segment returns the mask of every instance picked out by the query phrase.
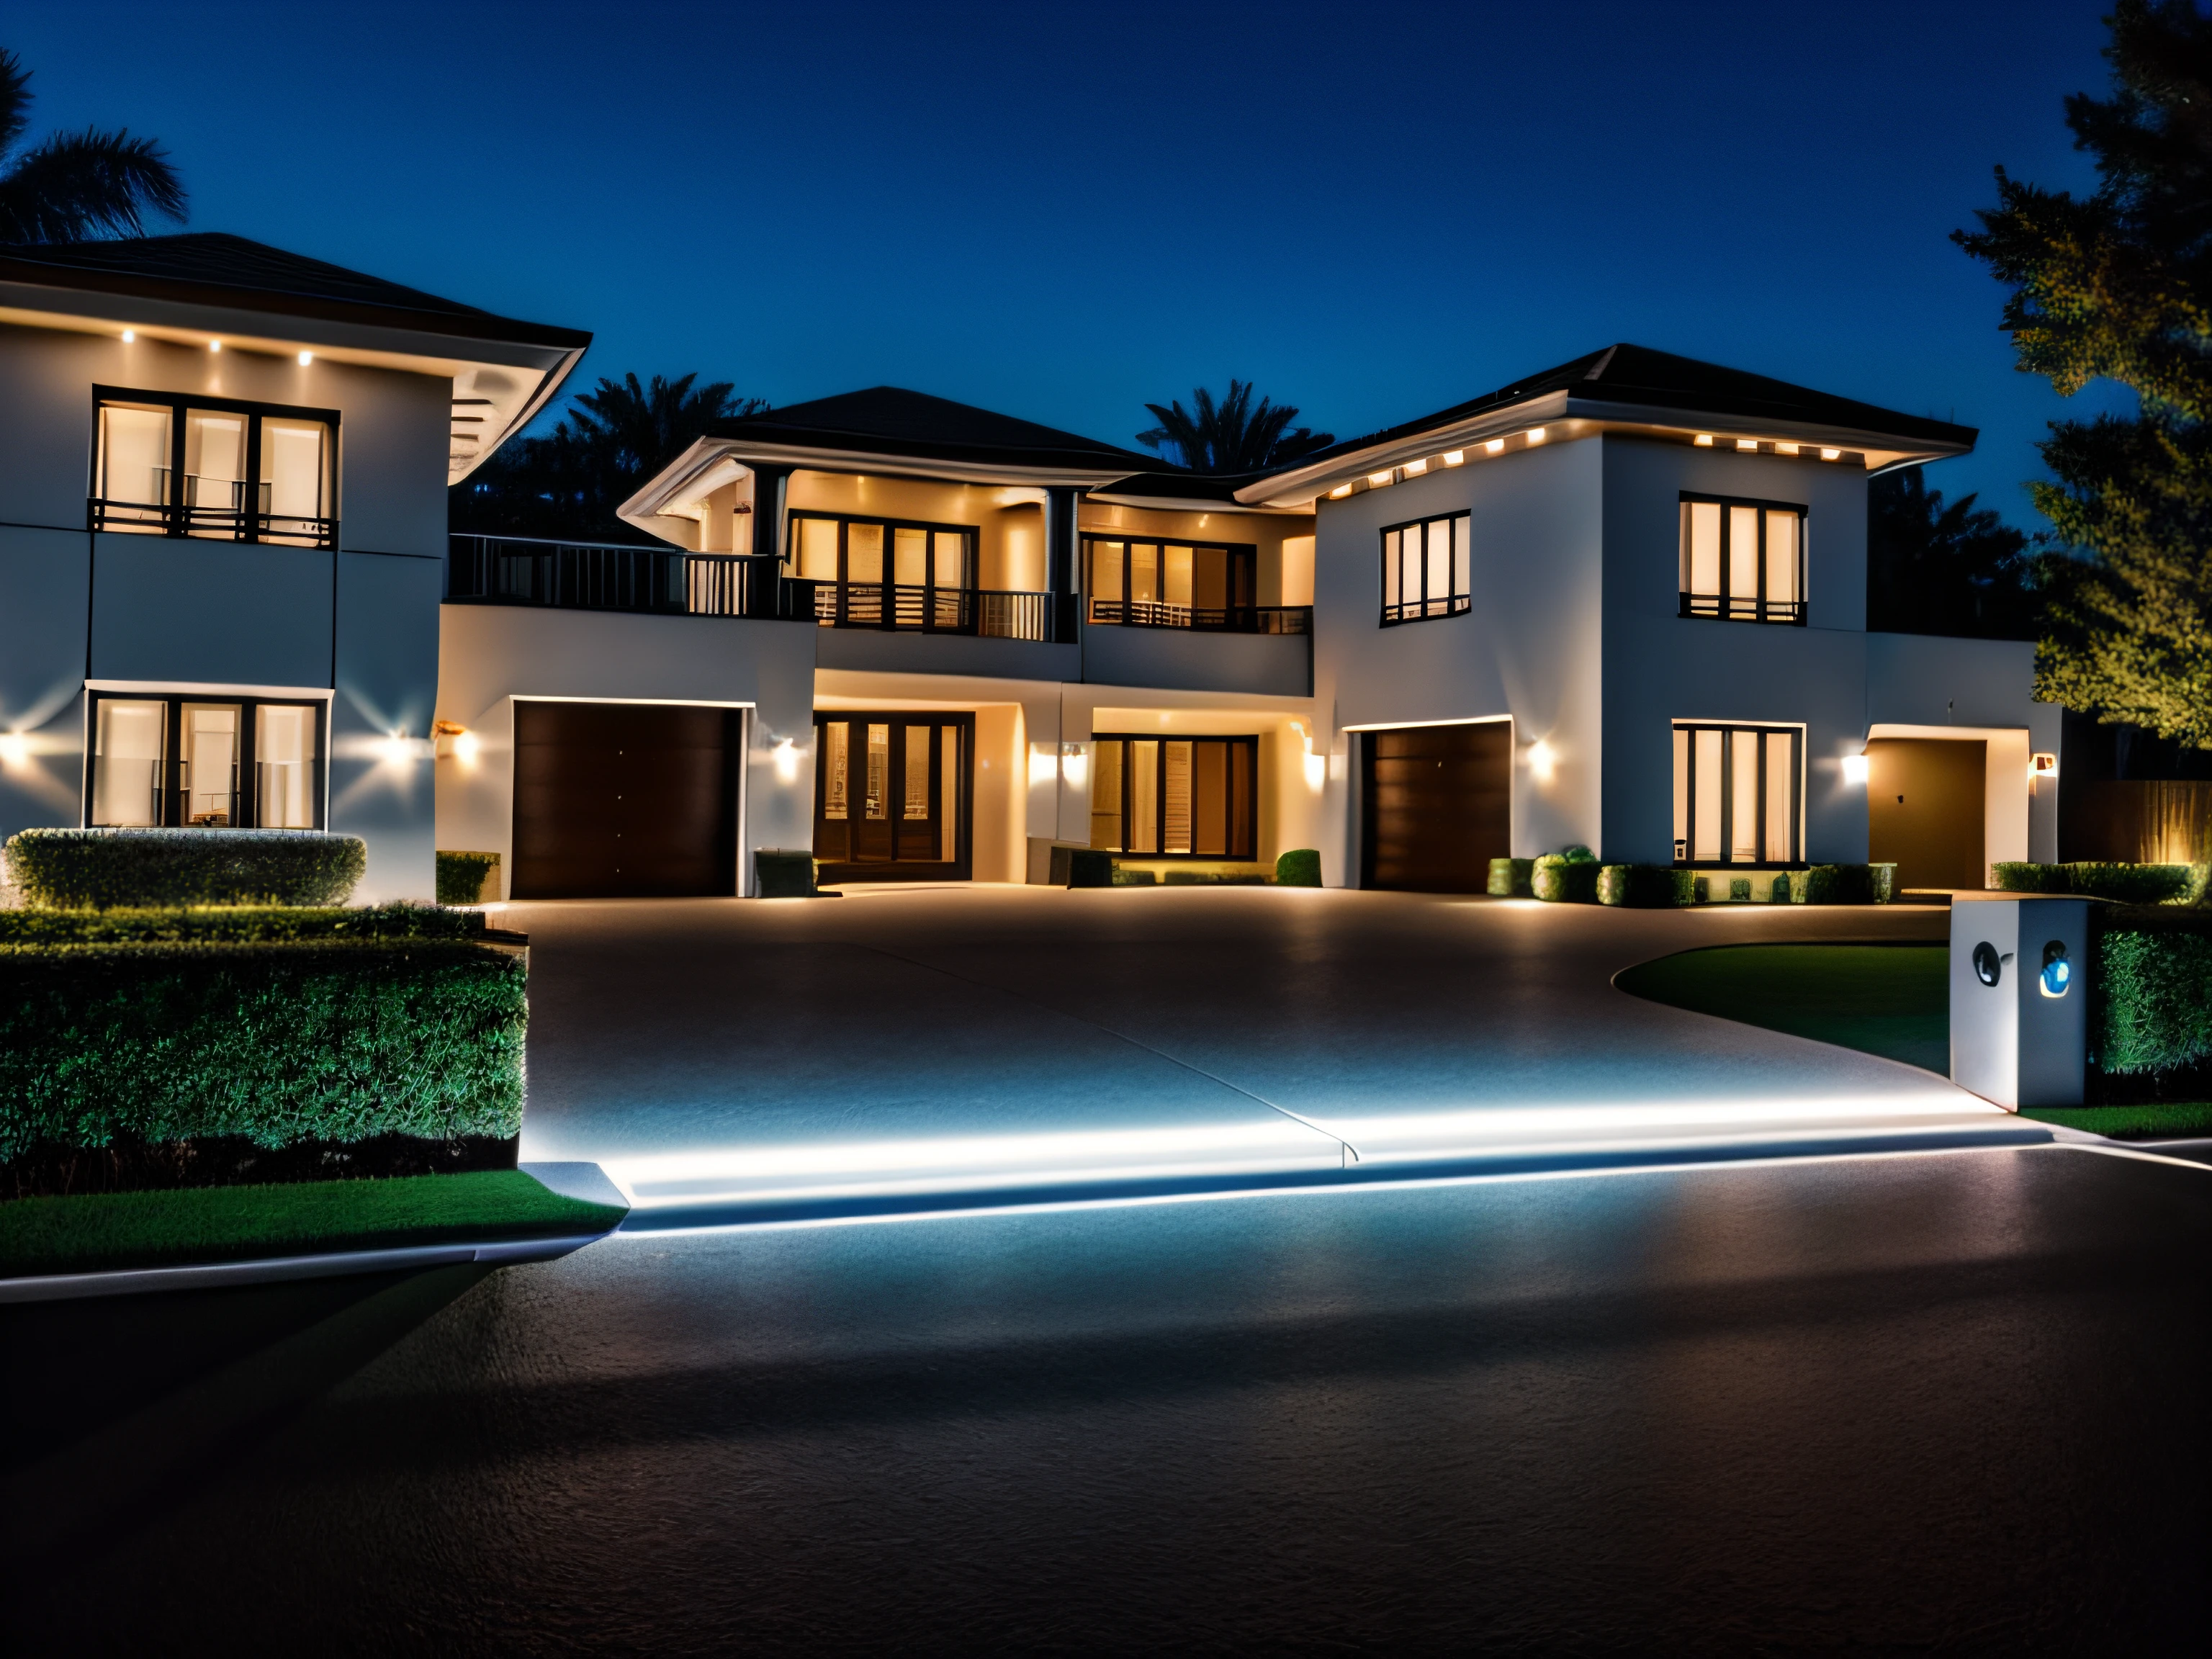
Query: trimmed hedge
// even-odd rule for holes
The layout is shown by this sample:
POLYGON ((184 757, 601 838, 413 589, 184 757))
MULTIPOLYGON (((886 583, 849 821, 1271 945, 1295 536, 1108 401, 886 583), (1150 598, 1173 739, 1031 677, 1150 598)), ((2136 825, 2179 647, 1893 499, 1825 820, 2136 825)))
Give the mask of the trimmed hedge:
POLYGON ((334 942, 482 939, 487 927, 481 912, 396 903, 371 908, 214 908, 191 910, 116 908, 101 911, 29 909, 0 910, 0 946, 28 945, 273 942, 294 940, 334 942))
POLYGON ((1534 859, 1493 858, 1489 861, 1486 892, 1491 896, 1504 897, 1533 897, 1533 877, 1534 859))
POLYGON ((1888 904, 1893 898, 1895 864, 1814 865, 1796 875, 1791 884, 1791 902, 1802 904, 1888 904))
POLYGON ((2133 904, 2203 905, 2212 885, 2212 864, 2134 864, 2096 862, 2059 864, 1999 862, 1991 866, 1998 889, 2004 891, 2075 895, 2133 904))
POLYGON ((1321 856, 1317 849, 1293 849, 1281 854, 1276 862, 1275 884, 1284 886, 1318 888, 1323 886, 1321 856))
POLYGON ((343 903, 365 872, 365 844, 360 838, 299 830, 33 830, 20 831, 5 843, 9 873, 33 904, 66 908, 253 904, 332 905, 343 903))
POLYGON ((459 851, 438 851, 435 854, 436 901, 441 904, 475 904, 483 902, 483 889, 492 872, 498 868, 501 859, 497 853, 459 851))
POLYGON ((131 1138, 151 1142, 236 1135, 270 1149, 304 1140, 358 1140, 389 1133, 436 1139, 518 1134, 522 1115, 526 969, 516 957, 453 939, 347 942, 96 944, 0 946, 0 1161, 12 1161, 43 1146, 99 1147, 131 1138))
POLYGON ((1067 884, 1070 888, 1108 888, 1116 884, 1114 855, 1108 852, 1089 849, 1077 849, 1071 852, 1068 864, 1069 878, 1067 884))
POLYGON ((2120 1074, 2171 1071, 2205 1063, 2212 1054, 2212 937, 2185 932, 2112 929, 2100 941, 2095 1059, 2100 1072, 2120 1074))
POLYGON ((1595 890, 1599 904, 1628 908, 1667 908, 1688 902, 1692 890, 1692 872, 1670 867, 1644 865, 1609 865, 1601 866, 1595 890))
POLYGON ((1589 854, 1587 848, 1570 848, 1567 853, 1542 855, 1534 860, 1531 880, 1533 896, 1540 900, 1561 902, 1591 902, 1596 899, 1600 866, 1589 854), (1578 851, 1583 855, 1578 859, 1572 855, 1578 851))

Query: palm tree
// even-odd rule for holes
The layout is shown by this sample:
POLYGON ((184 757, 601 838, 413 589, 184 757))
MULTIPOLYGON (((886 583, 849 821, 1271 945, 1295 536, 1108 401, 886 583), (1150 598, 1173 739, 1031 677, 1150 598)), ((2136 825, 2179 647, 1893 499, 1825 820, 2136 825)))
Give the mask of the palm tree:
POLYGON ((718 422, 767 410, 765 399, 736 397, 732 383, 717 381, 695 390, 696 373, 672 380, 658 374, 644 384, 631 372, 618 380, 603 375, 592 390, 576 394, 568 410, 549 434, 507 444, 449 497, 449 525, 455 532, 649 543, 653 538, 619 520, 615 511, 623 501, 718 422))
POLYGON ((2023 640, 2038 638, 2039 562, 2027 534, 2002 521, 1996 511, 1978 507, 1975 493, 1947 503, 1942 492, 1928 487, 1921 468, 1876 477, 1869 486, 1867 626, 1870 630, 2023 640))
POLYGON ((1331 445, 1334 435, 1305 428, 1286 430, 1299 411, 1295 405, 1275 405, 1264 398, 1253 406, 1253 385, 1231 379, 1228 393, 1218 403, 1206 387, 1194 390, 1194 410, 1186 410, 1179 398, 1165 407, 1150 403, 1145 406, 1160 424, 1137 434, 1137 441, 1189 470, 1207 474, 1243 474, 1280 466, 1331 445))
POLYGON ((124 130, 52 135, 33 148, 14 154, 28 125, 30 74, 14 52, 0 47, 0 244, 51 243, 100 236, 143 235, 149 213, 182 222, 185 216, 186 193, 164 149, 154 140, 132 137, 124 130))

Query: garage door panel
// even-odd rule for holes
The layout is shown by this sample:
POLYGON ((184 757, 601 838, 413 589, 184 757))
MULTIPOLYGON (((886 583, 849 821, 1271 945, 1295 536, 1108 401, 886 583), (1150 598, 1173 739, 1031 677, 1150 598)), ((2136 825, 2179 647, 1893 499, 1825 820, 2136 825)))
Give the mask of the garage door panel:
POLYGON ((1448 893, 1482 891, 1486 883, 1488 860, 1510 853, 1511 726, 1508 721, 1374 732, 1364 735, 1364 886, 1448 893))
POLYGON ((723 896, 736 890, 736 769, 741 745, 741 717, 733 710, 690 706, 523 702, 517 704, 514 893, 518 897, 723 896))

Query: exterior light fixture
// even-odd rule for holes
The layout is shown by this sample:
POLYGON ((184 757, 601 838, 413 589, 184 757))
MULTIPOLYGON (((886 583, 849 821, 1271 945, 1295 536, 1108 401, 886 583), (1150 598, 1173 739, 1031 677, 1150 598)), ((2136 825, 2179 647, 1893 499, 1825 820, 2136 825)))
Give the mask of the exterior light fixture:
POLYGON ((1494 438, 1486 441, 1485 447, 1486 453, 1493 455, 1502 453, 1505 447, 1505 441, 1502 438, 1494 438))
POLYGON ((1693 439, 1693 447, 1712 447, 1714 442, 1713 435, 1710 434, 1697 434, 1693 439))
POLYGON ((1529 769, 1539 783, 1549 784, 1553 779, 1558 758, 1556 750, 1546 741, 1540 739, 1531 744, 1527 752, 1529 769))
POLYGON ((1800 453, 1800 447, 1797 444, 1778 442, 1776 446, 1777 453, 1795 456, 1800 453))
POLYGON ((300 367, 307 367, 313 362, 313 352, 306 350, 301 350, 297 355, 297 361, 300 367))
POLYGON ((1062 781, 1071 793, 1082 793, 1087 790, 1088 744, 1081 742, 1062 742, 1060 746, 1060 764, 1062 781))
POLYGON ((1028 766, 1028 780, 1032 787, 1054 783, 1059 775, 1058 744, 1035 743, 1031 744, 1028 766))
POLYGON ((1443 464, 1447 466, 1457 466, 1463 464, 1466 458, 1464 451, 1457 450, 1445 453, 1442 457, 1443 464))
POLYGON ((1541 427, 1532 428, 1527 434, 1527 442, 1531 445, 1540 444, 1547 441, 1547 428, 1541 427))
POLYGON ((19 732, 0 734, 0 764, 12 769, 23 768, 29 763, 30 748, 27 736, 19 732))
POLYGON ((414 744, 404 730, 398 730, 384 738, 380 745, 385 763, 394 767, 404 766, 414 757, 414 744))
POLYGON ((137 338, 135 330, 130 329, 125 329, 122 332, 120 337, 123 343, 134 343, 137 338))
POLYGON ((1862 754, 1843 757, 1840 763, 1843 780, 1846 784, 1863 786, 1867 781, 1869 775, 1869 761, 1867 756, 1862 754))
POLYGON ((2057 758, 2055 754, 2039 752, 2032 755, 2029 769, 2029 775, 2031 779, 2040 777, 2055 777, 2057 770, 2057 758))
POLYGON ((1347 497, 1352 491, 1352 485, 1346 483, 1332 489, 1328 494, 1328 499, 1339 500, 1347 497))
POLYGON ((794 782, 798 775, 799 752, 794 740, 787 737, 778 739, 772 746, 771 756, 778 782, 787 784, 794 782))
POLYGON ((1394 473, 1389 470, 1369 474, 1367 481, 1371 488, 1385 487, 1394 482, 1394 473))
POLYGON ((1739 439, 1735 442, 1735 447, 1738 452, 1756 452, 1759 447, 1758 440, 1739 439))
POLYGON ((2064 997, 2070 988, 2071 967, 2064 941, 2053 940, 2047 943, 2042 951, 2042 964, 2039 978, 2040 992, 2045 997, 2056 999, 2064 997))
POLYGON ((1841 453, 1840 449, 1823 447, 1820 452, 1820 459, 1826 461, 1834 461, 1840 459, 1841 453))
POLYGON ((209 349, 211 354, 220 354, 222 349, 222 343, 219 340, 211 340, 209 343, 209 349))
POLYGON ((1411 461, 1406 464, 1403 469, 1405 475, 1410 477, 1422 475, 1426 471, 1428 464, 1425 459, 1411 461))

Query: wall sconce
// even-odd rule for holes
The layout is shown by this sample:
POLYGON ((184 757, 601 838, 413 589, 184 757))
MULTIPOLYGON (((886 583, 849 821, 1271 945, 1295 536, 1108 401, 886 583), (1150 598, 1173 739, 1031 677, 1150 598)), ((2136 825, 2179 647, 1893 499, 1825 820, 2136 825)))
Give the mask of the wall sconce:
POLYGON ((1869 775, 1869 758, 1864 753, 1844 757, 1840 763, 1841 776, 1847 785, 1863 786, 1867 782, 1869 775))
POLYGON ((1557 751, 1546 740, 1539 739, 1529 745, 1527 751, 1528 763, 1532 775, 1539 784, 1549 784, 1553 781, 1558 760, 1557 751))
POLYGON ((1087 791, 1088 744, 1079 742, 1063 742, 1060 746, 1060 768, 1061 778, 1069 790, 1080 793, 1087 791))
POLYGON ((30 761, 30 743, 27 735, 18 731, 0 735, 0 764, 10 769, 20 769, 28 765, 30 761))
POLYGON ((2030 780, 2043 777, 2055 777, 2057 770, 2057 759, 2055 754, 2039 752, 2032 755, 2029 769, 2030 780))
POLYGON ((798 775, 799 755, 797 744, 793 738, 787 737, 777 739, 771 747, 771 757, 777 781, 787 785, 795 783, 798 775))

